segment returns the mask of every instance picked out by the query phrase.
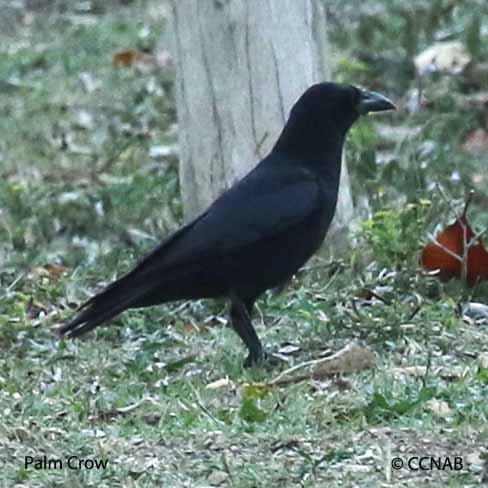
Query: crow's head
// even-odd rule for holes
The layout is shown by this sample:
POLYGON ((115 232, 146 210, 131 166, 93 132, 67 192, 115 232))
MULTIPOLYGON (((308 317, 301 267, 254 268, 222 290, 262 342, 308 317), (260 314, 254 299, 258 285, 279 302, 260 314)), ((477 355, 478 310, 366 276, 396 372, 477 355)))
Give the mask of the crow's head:
POLYGON ((375 112, 391 110, 396 108, 394 104, 387 98, 381 94, 363 89, 352 85, 345 85, 333 83, 320 83, 312 86, 304 92, 293 108, 290 118, 294 116, 303 116, 311 118, 318 124, 323 126, 328 125, 332 122, 344 129, 348 129, 360 115, 364 115, 370 112, 375 112))
POLYGON ((386 97, 378 93, 359 88, 355 86, 324 82, 312 86, 305 91, 292 108, 288 121, 277 143, 276 147, 291 153, 310 153, 319 154, 327 151, 336 153, 335 149, 341 150, 345 133, 360 116, 369 113, 396 109, 395 105, 386 97))

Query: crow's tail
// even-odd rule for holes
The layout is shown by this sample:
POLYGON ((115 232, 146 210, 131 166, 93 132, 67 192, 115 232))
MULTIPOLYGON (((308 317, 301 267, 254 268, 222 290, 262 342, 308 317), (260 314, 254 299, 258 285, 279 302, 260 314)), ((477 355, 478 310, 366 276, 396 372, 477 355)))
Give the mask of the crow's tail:
POLYGON ((93 329, 99 325, 115 317, 129 308, 164 302, 169 298, 174 299, 178 298, 171 290, 171 284, 187 278, 195 263, 182 260, 177 261, 167 258, 167 253, 192 226, 206 214, 203 215, 181 228, 164 241, 143 258, 132 270, 108 286, 101 292, 90 299, 81 306, 75 317, 62 326, 58 331, 60 336, 77 337, 93 329), (147 297, 154 297, 154 292, 158 293, 156 301, 147 297), (162 290, 167 290, 166 295, 162 290))
POLYGON ((138 280, 131 272, 112 283, 100 293, 94 296, 80 306, 78 313, 58 330, 59 335, 75 338, 80 336, 93 329, 99 325, 115 317, 127 309, 137 305, 141 298, 154 287, 154 283, 150 279, 144 280, 138 280))

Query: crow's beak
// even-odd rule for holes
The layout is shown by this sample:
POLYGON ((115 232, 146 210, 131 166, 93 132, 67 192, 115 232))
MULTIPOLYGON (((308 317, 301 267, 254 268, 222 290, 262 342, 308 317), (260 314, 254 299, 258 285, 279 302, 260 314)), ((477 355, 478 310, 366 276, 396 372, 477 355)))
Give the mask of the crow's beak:
POLYGON ((361 90, 360 99, 357 107, 360 114, 364 115, 370 112, 375 112, 391 110, 397 109, 393 102, 386 97, 379 93, 365 90, 361 90))

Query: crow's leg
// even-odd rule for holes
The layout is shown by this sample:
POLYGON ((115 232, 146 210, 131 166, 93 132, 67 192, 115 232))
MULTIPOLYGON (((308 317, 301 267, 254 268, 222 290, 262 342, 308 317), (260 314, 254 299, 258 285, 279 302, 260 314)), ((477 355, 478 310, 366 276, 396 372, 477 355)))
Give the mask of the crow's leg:
POLYGON ((249 300, 245 301, 234 295, 231 298, 231 309, 230 311, 232 326, 246 346, 248 348, 249 354, 244 363, 244 367, 250 367, 260 362, 263 358, 263 350, 262 345, 252 324, 251 319, 251 314, 254 302, 254 300, 249 300))

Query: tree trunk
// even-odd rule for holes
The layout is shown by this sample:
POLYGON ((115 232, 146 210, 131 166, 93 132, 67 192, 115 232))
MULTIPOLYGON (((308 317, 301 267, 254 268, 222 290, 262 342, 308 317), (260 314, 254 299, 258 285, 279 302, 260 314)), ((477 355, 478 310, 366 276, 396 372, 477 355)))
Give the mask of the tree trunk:
MULTIPOLYGON (((177 100, 180 146, 180 181, 184 212, 187 219, 195 217, 226 189, 252 169, 271 149, 282 129, 291 107, 300 95, 312 84, 329 78, 330 59, 327 51, 325 15, 321 0, 171 0, 174 49, 177 69, 177 100)), ((347 171, 343 164, 342 183, 346 190, 340 192, 337 216, 342 225, 349 220, 352 210, 347 171)))

